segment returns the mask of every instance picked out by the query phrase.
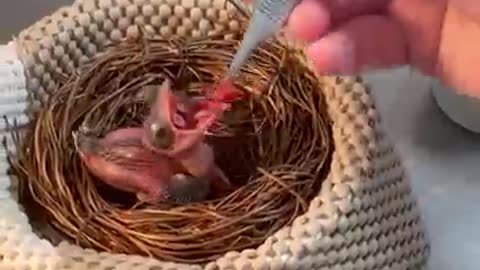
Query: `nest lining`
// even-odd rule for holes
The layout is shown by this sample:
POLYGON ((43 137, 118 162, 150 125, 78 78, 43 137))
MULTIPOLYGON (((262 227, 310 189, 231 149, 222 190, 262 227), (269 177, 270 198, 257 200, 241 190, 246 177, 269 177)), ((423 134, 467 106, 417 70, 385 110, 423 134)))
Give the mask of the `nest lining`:
POLYGON ((239 44, 239 39, 225 40, 219 36, 192 40, 148 38, 142 37, 125 40, 109 48, 67 79, 58 79, 59 87, 35 117, 26 135, 17 142, 16 158, 11 160, 13 173, 19 180, 19 197, 32 219, 47 223, 80 246, 111 252, 152 256, 163 260, 187 263, 205 263, 221 256, 226 252, 256 247, 279 229, 290 224, 299 215, 306 211, 310 200, 317 195, 322 181, 328 172, 332 141, 329 122, 321 84, 310 70, 300 61, 296 53, 277 40, 266 43, 253 54, 251 62, 244 69, 237 86, 251 94, 249 99, 234 104, 232 111, 226 115, 221 128, 210 132, 207 139, 214 148, 218 164, 239 188, 213 196, 204 202, 187 205, 145 205, 136 203, 131 195, 116 191, 102 184, 91 176, 83 165, 73 146, 72 132, 87 124, 102 133, 121 127, 140 125, 147 109, 141 97, 145 86, 159 84, 167 77, 175 81, 175 87, 192 94, 201 86, 221 79, 239 44))

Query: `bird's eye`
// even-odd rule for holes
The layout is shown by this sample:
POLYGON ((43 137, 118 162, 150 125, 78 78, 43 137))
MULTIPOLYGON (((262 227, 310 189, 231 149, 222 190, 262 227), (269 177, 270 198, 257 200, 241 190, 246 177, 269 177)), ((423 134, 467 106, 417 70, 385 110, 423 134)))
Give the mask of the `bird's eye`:
POLYGON ((159 123, 155 123, 150 126, 152 134, 152 142, 153 146, 162 149, 166 149, 170 148, 173 144, 174 140, 174 136, 173 132, 168 125, 163 125, 159 123))

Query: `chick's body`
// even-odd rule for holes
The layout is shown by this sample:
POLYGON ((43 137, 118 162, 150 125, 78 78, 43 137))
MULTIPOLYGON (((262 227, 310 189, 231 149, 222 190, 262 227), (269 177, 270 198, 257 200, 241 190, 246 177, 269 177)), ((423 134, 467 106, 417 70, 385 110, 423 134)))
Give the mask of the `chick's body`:
POLYGON ((181 98, 173 93, 170 88, 170 83, 167 79, 160 87, 156 87, 153 92, 146 93, 146 103, 150 105, 150 112, 145 121, 143 127, 119 129, 111 132, 101 139, 79 133, 75 135, 76 146, 84 163, 92 174, 109 185, 124 191, 136 193, 139 199, 145 201, 153 203, 167 201, 182 203, 204 200, 208 194, 211 186, 230 186, 230 181, 223 172, 216 164, 213 148, 204 142, 205 133, 208 129, 224 111, 229 108, 229 102, 237 98, 237 94, 233 89, 233 84, 229 81, 222 82, 216 91, 206 93, 206 99, 202 101, 194 101, 187 98, 181 98))
POLYGON ((143 129, 139 128, 129 128, 127 129, 119 129, 108 134, 104 138, 100 139, 79 134, 76 135, 76 143, 83 161, 91 173, 106 183, 114 187, 124 191, 135 193, 139 199, 152 203, 164 201, 170 199, 169 188, 170 182, 175 174, 181 173, 181 168, 171 159, 163 155, 159 155, 144 147, 141 140, 143 133, 143 129))
POLYGON ((230 182, 228 178, 215 162, 214 152, 211 146, 203 142, 192 147, 189 152, 182 154, 178 155, 176 158, 181 165, 187 170, 189 174, 202 178, 212 179, 216 181, 221 180, 225 184, 230 185, 230 182))

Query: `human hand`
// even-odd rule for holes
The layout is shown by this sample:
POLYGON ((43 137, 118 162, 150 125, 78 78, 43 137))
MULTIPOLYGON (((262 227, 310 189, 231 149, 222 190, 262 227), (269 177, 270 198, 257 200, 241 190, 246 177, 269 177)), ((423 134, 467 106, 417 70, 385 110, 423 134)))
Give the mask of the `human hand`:
POLYGON ((480 65, 480 7, 476 0, 302 0, 292 13, 286 25, 287 32, 293 38, 307 43, 306 51, 320 74, 353 74, 372 69, 393 67, 399 65, 411 65, 426 74, 437 77, 445 83, 461 92, 474 96, 480 96, 480 77, 478 73, 480 65))

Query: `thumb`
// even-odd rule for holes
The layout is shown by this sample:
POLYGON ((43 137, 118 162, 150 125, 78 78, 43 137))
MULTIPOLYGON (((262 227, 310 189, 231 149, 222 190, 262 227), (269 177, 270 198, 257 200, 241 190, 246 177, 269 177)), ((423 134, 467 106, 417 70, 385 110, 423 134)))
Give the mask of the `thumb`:
POLYGON ((361 72, 367 69, 380 68, 386 68, 407 63, 407 56, 406 41, 403 35, 400 26, 386 17, 378 15, 371 15, 358 17, 348 22, 329 32, 320 39, 311 44, 307 49, 307 54, 312 60, 318 72, 322 74, 328 73, 343 74, 353 74, 361 72))

